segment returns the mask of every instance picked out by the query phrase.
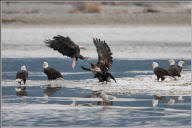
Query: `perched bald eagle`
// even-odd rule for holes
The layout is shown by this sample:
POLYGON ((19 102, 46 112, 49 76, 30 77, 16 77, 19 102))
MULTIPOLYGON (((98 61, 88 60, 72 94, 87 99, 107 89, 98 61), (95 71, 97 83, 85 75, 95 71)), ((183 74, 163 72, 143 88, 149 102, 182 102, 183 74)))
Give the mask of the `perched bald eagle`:
POLYGON ((25 84, 28 77, 28 73, 27 69, 25 65, 24 64, 21 68, 21 70, 17 72, 16 77, 16 82, 17 82, 21 85, 23 81, 23 84, 25 84))
POLYGON ((159 66, 157 62, 153 62, 152 64, 153 70, 156 76, 157 76, 157 77, 158 82, 161 77, 162 82, 165 78, 165 76, 170 76, 169 72, 165 69, 158 67, 159 66))
POLYGON ((59 78, 63 79, 63 77, 60 72, 53 68, 49 67, 48 68, 48 63, 47 62, 43 62, 44 73, 47 75, 49 81, 50 80, 55 80, 59 78))
POLYGON ((176 77, 181 77, 180 72, 181 74, 182 68, 183 63, 184 65, 184 61, 179 61, 177 66, 176 64, 175 66, 175 61, 172 59, 167 61, 170 63, 170 67, 168 69, 169 74, 176 79, 176 77))
POLYGON ((116 82, 115 78, 108 72, 111 67, 113 62, 112 53, 109 47, 105 41, 100 41, 102 40, 95 38, 97 39, 93 38, 93 42, 97 50, 98 56, 98 60, 97 64, 91 63, 90 62, 91 68, 89 69, 90 68, 86 68, 82 66, 82 69, 87 71, 91 71, 94 75, 94 78, 98 78, 99 80, 99 82, 105 82, 103 81, 109 82, 111 78, 112 79, 116 82))
POLYGON ((177 67, 180 74, 182 71, 182 67, 184 63, 185 65, 185 62, 183 61, 179 61, 177 67))
POLYGON ((85 49, 83 50, 87 49, 84 47, 80 47, 72 41, 69 37, 65 37, 58 35, 59 36, 54 36, 52 40, 47 40, 45 41, 46 45, 47 46, 57 51, 63 55, 63 56, 67 56, 73 58, 72 68, 74 69, 74 68, 76 64, 76 62, 78 59, 79 58, 83 60, 87 60, 88 58, 81 55, 80 53, 80 49, 85 49))

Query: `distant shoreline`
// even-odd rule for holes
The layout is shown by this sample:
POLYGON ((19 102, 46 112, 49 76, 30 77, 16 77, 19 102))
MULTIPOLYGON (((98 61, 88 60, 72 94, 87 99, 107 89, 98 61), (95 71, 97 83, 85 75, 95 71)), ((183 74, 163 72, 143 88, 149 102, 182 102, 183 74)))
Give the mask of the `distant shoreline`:
POLYGON ((93 26, 97 27, 98 26, 107 26, 111 27, 118 26, 174 26, 189 26, 191 23, 190 6, 185 3, 168 3, 170 4, 162 3, 157 3, 159 4, 147 2, 138 4, 125 2, 125 5, 121 2, 115 5, 111 5, 99 4, 93 5, 76 3, 60 3, 62 4, 54 3, 31 3, 29 4, 24 2, 22 3, 12 3, 6 4, 4 1, 2 4, 2 27, 55 27, 70 26, 68 27, 79 26, 88 27, 93 26), (84 6, 84 10, 82 9, 84 6), (95 11, 97 12, 90 12, 95 11))
POLYGON ((125 28, 136 27, 134 28, 141 27, 170 27, 189 27, 190 29, 191 25, 189 24, 178 24, 180 25, 176 24, 150 24, 140 25, 134 24, 130 25, 114 24, 106 24, 108 25, 102 24, 92 25, 82 24, 84 25, 76 24, 69 24, 65 25, 61 24, 24 24, 26 25, 22 24, 2 24, 2 29, 18 29, 22 28, 20 29, 27 28, 125 28))

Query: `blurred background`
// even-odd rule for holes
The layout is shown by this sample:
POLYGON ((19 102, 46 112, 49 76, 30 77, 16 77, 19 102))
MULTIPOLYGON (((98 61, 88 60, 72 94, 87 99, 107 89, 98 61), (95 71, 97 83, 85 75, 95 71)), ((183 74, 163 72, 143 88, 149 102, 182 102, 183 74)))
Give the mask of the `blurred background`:
POLYGON ((189 2, 130 2, 2 2, 2 20, 3 26, 16 25, 41 25, 45 26, 56 25, 116 25, 190 25, 190 8, 191 6, 189 2))

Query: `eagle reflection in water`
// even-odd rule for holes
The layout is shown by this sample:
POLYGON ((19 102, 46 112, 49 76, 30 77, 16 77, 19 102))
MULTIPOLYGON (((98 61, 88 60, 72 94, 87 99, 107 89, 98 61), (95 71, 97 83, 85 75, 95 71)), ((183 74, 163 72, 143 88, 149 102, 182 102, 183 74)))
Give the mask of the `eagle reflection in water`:
POLYGON ((26 91, 26 87, 22 88, 20 87, 22 86, 16 88, 16 95, 21 97, 22 96, 28 96, 28 92, 26 91))
POLYGON ((115 97, 110 95, 107 95, 105 92, 101 91, 93 91, 91 95, 87 96, 89 98, 102 98, 102 101, 98 101, 97 104, 97 105, 102 106, 112 106, 113 105, 113 101, 111 100, 115 99, 115 97), (110 97, 110 99, 108 98, 105 97, 110 97))
POLYGON ((49 84, 46 88, 45 88, 43 93, 45 94, 43 95, 50 96, 54 94, 61 89, 61 85, 57 85, 57 86, 49 84))

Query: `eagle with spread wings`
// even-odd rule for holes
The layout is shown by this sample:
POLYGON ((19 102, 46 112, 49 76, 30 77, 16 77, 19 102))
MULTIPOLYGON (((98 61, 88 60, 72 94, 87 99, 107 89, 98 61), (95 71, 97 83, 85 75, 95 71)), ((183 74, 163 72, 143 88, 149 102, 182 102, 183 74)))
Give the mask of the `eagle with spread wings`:
POLYGON ((86 50, 86 48, 85 47, 81 47, 74 43, 70 38, 71 37, 66 36, 68 37, 64 37, 60 35, 56 35, 58 36, 54 36, 52 40, 47 40, 45 41, 46 45, 47 46, 53 49, 54 50, 58 51, 60 53, 64 56, 67 56, 73 59, 73 60, 72 66, 73 70, 76 64, 76 60, 77 62, 78 58, 82 60, 87 60, 88 58, 89 57, 85 57, 80 54, 80 49, 86 50))
POLYGON ((97 64, 91 62, 91 64, 90 62, 91 67, 90 69, 83 66, 81 66, 82 69, 87 71, 91 71, 94 75, 94 78, 98 78, 99 80, 99 82, 105 82, 103 81, 109 82, 111 78, 112 79, 116 82, 115 78, 108 72, 109 70, 112 66, 113 60, 112 53, 109 47, 105 41, 101 41, 100 39, 94 38, 93 37, 93 42, 97 50, 98 56, 98 60, 97 64))

